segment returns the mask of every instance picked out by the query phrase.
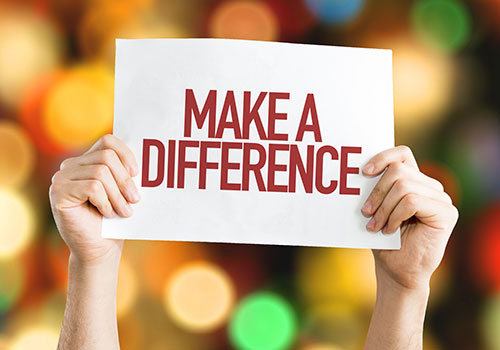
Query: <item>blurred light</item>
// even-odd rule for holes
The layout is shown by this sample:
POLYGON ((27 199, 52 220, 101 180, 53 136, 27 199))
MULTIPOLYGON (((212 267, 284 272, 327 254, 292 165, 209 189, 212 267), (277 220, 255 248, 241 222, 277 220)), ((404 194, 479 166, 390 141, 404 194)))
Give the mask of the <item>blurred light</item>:
POLYGON ((279 23, 279 27, 282 34, 281 36, 284 41, 294 42, 298 40, 310 29, 311 29, 316 22, 316 18, 308 9, 303 0, 265 0, 268 5, 276 16, 279 23))
POLYGON ((185 23, 180 23, 177 21, 166 20, 156 8, 145 10, 137 11, 135 5, 113 4, 105 2, 87 12, 79 27, 79 39, 80 45, 86 56, 98 59, 108 64, 112 67, 114 65, 115 43, 116 38, 132 39, 147 38, 179 38, 192 36, 186 28, 185 23))
POLYGON ((34 326, 24 329, 17 334, 13 339, 10 344, 8 348, 10 350, 52 350, 56 349, 58 343, 59 335, 59 329, 40 325, 41 326, 34 326))
POLYGON ((364 0, 306 0, 306 4, 311 12, 323 21, 334 24, 343 24, 352 20, 361 12, 364 4, 364 0))
POLYGON ((20 108, 19 119, 30 136, 38 151, 51 155, 55 155, 64 152, 62 148, 51 140, 46 131, 43 125, 42 112, 42 108, 48 93, 58 82, 65 74, 60 71, 56 71, 38 78, 26 89, 20 104, 20 108))
POLYGON ((474 1, 474 12, 480 14, 482 18, 480 18, 482 28, 487 27, 489 31, 493 31, 495 35, 495 39, 498 39, 498 34, 500 34, 500 26, 498 26, 498 21, 500 17, 500 2, 497 0, 482 0, 480 1, 474 1))
POLYGON ((475 281, 483 288, 487 291, 493 293, 500 293, 500 203, 497 202, 484 210, 476 220, 474 227, 474 231, 471 236, 473 239, 470 259, 471 258, 472 275, 475 281))
POLYGON ((464 145, 471 162, 470 166, 475 169, 480 173, 483 184, 492 196, 500 196, 500 183, 499 179, 500 169, 500 122, 497 114, 486 111, 474 114, 472 119, 458 125, 454 133, 455 138, 464 145))
POLYGON ((51 23, 47 19, 26 10, 16 10, 0 6, 0 98, 6 104, 12 107, 16 107, 26 87, 38 76, 54 69, 61 62, 61 39, 59 34, 51 23))
POLYGON ((451 197, 454 204, 458 205, 460 201, 460 189, 457 177, 454 174, 449 167, 443 164, 437 162, 427 161, 419 164, 420 171, 426 175, 439 181, 443 186, 446 193, 451 197))
POLYGON ((11 260, 0 260, 0 314, 5 313, 18 299, 23 289, 25 276, 22 267, 17 259, 13 259, 11 260))
MULTIPOLYGON (((56 290, 66 290, 68 278, 68 262, 70 254, 70 250, 62 240, 57 240, 56 242, 52 242, 52 244, 44 244, 46 256, 46 262, 47 266, 50 270, 51 280, 56 290)), ((55 230, 47 233, 50 235, 53 235, 54 238, 59 236, 58 232, 55 230)))
POLYGON ((482 310, 481 324, 482 326, 481 331, 483 338, 485 348, 490 349, 500 349, 500 334, 499 330, 500 320, 500 295, 497 295, 486 301, 487 302, 482 306, 483 312, 482 310))
POLYGON ((4 190, 0 190, 0 259, 10 258, 20 253, 30 243, 33 238, 34 232, 34 217, 31 209, 26 201, 14 192, 9 192, 4 190))
POLYGON ((303 347, 302 350, 342 350, 342 348, 335 345, 328 344, 324 344, 320 343, 321 344, 314 344, 303 347))
POLYGON ((164 301, 166 310, 173 320, 180 326, 191 331, 198 332, 207 332, 215 329, 225 322, 232 308, 234 299, 234 291, 232 283, 226 273, 216 265, 206 262, 195 262, 186 265, 179 269, 175 273, 167 283, 165 289, 164 301))
POLYGON ((395 104, 395 123, 398 136, 402 138, 404 143, 418 136, 421 131, 426 130, 435 125, 445 116, 445 110, 449 105, 452 92, 453 76, 452 64, 447 57, 430 53, 408 44, 401 42, 393 45, 394 100, 395 104))
POLYGON ((76 67, 70 71, 49 91, 43 111, 44 126, 48 135, 60 146, 70 150, 78 150, 84 148, 104 134, 111 130, 113 113, 113 74, 103 66, 90 64, 76 67))
POLYGON ((483 208, 484 204, 496 200, 500 194, 500 183, 497 178, 500 171, 500 124, 495 113, 481 111, 474 113, 466 113, 462 118, 458 118, 447 138, 439 138, 439 147, 435 149, 441 163, 445 164, 452 169, 460 184, 460 210, 461 220, 471 215, 475 215, 483 208))
POLYGON ((118 275, 117 298, 117 316, 121 317, 127 314, 135 304, 138 295, 139 289, 138 281, 134 271, 131 265, 123 256, 120 263, 119 273, 118 275))
POLYGON ((264 260, 263 251, 258 248, 258 246, 236 245, 228 245, 228 246, 220 249, 217 260, 221 267, 227 272, 234 284, 238 296, 245 295, 255 290, 261 286, 264 281, 268 280, 268 269, 263 267, 262 263, 264 260))
POLYGON ((8 341, 6 337, 2 335, 0 335, 0 350, 8 350, 8 341))
POLYGON ((144 277, 145 286, 154 296, 162 298, 164 293, 165 282, 169 279, 173 271, 183 264, 197 260, 207 260, 210 258, 208 253, 204 248, 203 244, 191 242, 172 242, 142 242, 135 245, 137 248, 141 243, 145 248, 144 253, 137 257, 137 261, 141 261, 142 265, 141 272, 144 277))
POLYGON ((78 26, 78 41, 84 56, 95 59, 104 57, 107 54, 106 49, 112 44, 114 48, 114 40, 117 36, 118 30, 125 22, 130 20, 135 14, 136 7, 126 3, 119 4, 107 2, 94 2, 100 6, 94 6, 87 11, 78 26))
POLYGON ((22 185, 31 174, 34 164, 34 149, 29 139, 26 134, 17 124, 10 122, 0 121, 0 187, 10 187, 22 185))
POLYGON ((304 323, 306 324, 304 331, 312 337, 326 342, 336 344, 342 348, 349 349, 362 348, 361 344, 364 339, 366 331, 360 315, 358 311, 354 309, 351 305, 345 302, 330 301, 328 302, 318 303, 307 309, 304 323))
POLYGON ((441 51, 452 52, 459 50, 467 43, 470 36, 471 20, 466 8, 462 3, 454 0, 420 0, 415 3, 412 9, 412 22, 413 28, 417 35, 424 43, 433 48, 441 51))
POLYGON ((356 307, 372 307, 376 296, 376 284, 374 270, 374 261, 371 251, 359 249, 301 248, 298 258, 298 265, 297 278, 299 291, 308 305, 328 304, 341 301, 356 307))
MULTIPOLYGON (((433 274, 430 283, 430 289, 432 292, 430 295, 428 303, 428 310, 430 310, 437 306, 445 300, 449 295, 452 283, 451 269, 450 266, 449 261, 453 261, 453 248, 449 245, 443 260, 433 274)), ((428 338, 429 342, 431 340, 429 336, 428 338)))
MULTIPOLYGON (((144 325, 141 319, 136 316, 135 312, 133 312, 127 314, 127 315, 118 319, 118 331, 120 343, 122 349, 142 349, 145 347, 141 345, 144 344, 148 344, 147 348, 150 349, 150 344, 149 340, 147 343, 144 340, 144 325)), ((157 327, 162 330, 164 329, 163 324, 162 327, 157 327)), ((153 346, 151 349, 155 349, 153 346)))
POLYGON ((294 340, 297 326, 297 321, 294 312, 289 304, 281 297, 275 294, 267 292, 259 292, 248 296, 240 302, 230 321, 229 330, 230 339, 234 346, 239 350, 280 350, 289 349, 294 340))
POLYGON ((236 0, 234 1, 227 1, 221 2, 212 15, 209 25, 209 33, 211 37, 220 38, 245 39, 271 41, 279 39, 279 28, 277 20, 274 14, 267 4, 259 0, 236 0))

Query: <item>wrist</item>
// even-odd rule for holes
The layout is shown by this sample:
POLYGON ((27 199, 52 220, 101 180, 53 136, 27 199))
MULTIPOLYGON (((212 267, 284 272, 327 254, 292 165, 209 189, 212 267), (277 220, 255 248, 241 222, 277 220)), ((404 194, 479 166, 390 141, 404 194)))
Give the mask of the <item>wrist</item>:
POLYGON ((70 249, 70 260, 73 264, 86 269, 114 267, 120 264, 122 249, 123 244, 121 245, 114 245, 110 247, 103 252, 89 254, 88 248, 84 254, 77 250, 70 249))
POLYGON ((70 264, 80 269, 91 270, 100 270, 118 267, 121 259, 121 255, 122 251, 119 247, 114 247, 101 255, 101 254, 94 256, 87 256, 76 253, 71 249, 69 260, 70 264))
POLYGON ((428 296, 430 289, 430 278, 423 276, 408 278, 403 282, 399 281, 397 277, 393 276, 384 269, 376 265, 375 267, 377 287, 377 294, 384 293, 388 293, 403 296, 428 296))

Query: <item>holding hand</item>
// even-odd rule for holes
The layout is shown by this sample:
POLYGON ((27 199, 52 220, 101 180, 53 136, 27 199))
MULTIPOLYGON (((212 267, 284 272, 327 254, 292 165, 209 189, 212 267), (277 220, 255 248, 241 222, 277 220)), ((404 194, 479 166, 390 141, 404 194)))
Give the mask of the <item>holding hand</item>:
POLYGON ((442 184, 420 172, 410 149, 404 145, 380 153, 375 156, 365 165, 363 172, 367 175, 377 175, 386 170, 366 201, 363 210, 363 214, 372 216, 366 228, 375 232, 381 230, 386 234, 395 232, 399 227, 401 231, 401 250, 373 250, 378 273, 383 273, 399 285, 406 288, 413 288, 424 287, 429 284, 430 277, 441 261, 449 238, 458 218, 458 210, 453 206, 451 198, 444 191, 442 184))
POLYGON ((127 217, 133 214, 130 204, 139 201, 139 194, 131 177, 138 174, 138 167, 133 154, 123 142, 111 135, 105 135, 87 152, 81 156, 67 159, 62 163, 59 171, 53 176, 50 188, 50 202, 57 226, 62 237, 70 249, 68 294, 64 319, 58 346, 58 350, 88 349, 99 350, 119 350, 119 344, 116 315, 116 292, 119 266, 123 244, 123 240, 110 240, 101 238, 102 217, 112 217, 116 215, 127 217))
POLYGON ((101 231, 102 215, 111 218, 117 214, 124 217, 132 216, 133 211, 129 203, 136 203, 139 199, 139 193, 131 177, 137 175, 139 171, 134 155, 122 141, 111 135, 105 135, 91 148, 83 155, 63 161, 59 170, 53 177, 49 193, 53 214, 60 233, 62 237, 71 250, 72 255, 80 260, 87 262, 96 262, 108 254, 116 254, 120 255, 123 244, 123 240, 109 240, 101 238, 101 231))
POLYGON ((377 280, 377 299, 364 349, 422 349, 422 338, 424 317, 429 293, 430 278, 442 260, 447 243, 458 218, 458 211, 440 183, 420 172, 410 149, 405 146, 399 146, 377 154, 366 164, 363 170, 364 174, 371 176, 378 175, 385 171, 365 202, 362 212, 371 218, 367 225, 367 229, 374 232, 381 230, 384 234, 394 233, 399 227, 401 231, 401 250, 373 250, 377 280))

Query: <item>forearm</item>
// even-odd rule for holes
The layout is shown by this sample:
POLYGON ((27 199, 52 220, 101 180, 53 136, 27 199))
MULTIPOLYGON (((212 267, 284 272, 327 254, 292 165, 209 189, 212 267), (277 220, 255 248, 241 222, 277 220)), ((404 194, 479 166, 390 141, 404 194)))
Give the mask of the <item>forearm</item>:
POLYGON ((74 350, 78 349, 91 350, 119 350, 119 345, 116 314, 116 298, 117 280, 120 256, 116 255, 108 256, 101 262, 90 264, 81 262, 71 254, 69 261, 69 277, 67 301, 63 324, 57 350, 74 350))
POLYGON ((426 308, 429 295, 429 287, 427 286, 412 290, 406 289, 388 280, 377 274, 377 297, 364 349, 367 350, 379 349, 390 350, 421 350, 423 347, 423 328, 426 308))

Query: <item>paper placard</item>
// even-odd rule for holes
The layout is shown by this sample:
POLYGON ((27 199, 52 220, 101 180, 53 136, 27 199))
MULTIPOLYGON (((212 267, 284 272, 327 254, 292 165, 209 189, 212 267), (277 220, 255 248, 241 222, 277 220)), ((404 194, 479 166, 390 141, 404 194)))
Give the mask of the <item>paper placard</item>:
POLYGON ((249 243, 314 246, 395 249, 400 248, 400 234, 371 233, 364 228, 368 219, 361 214, 361 206, 378 179, 362 176, 360 169, 372 155, 394 146, 392 79, 392 52, 387 50, 219 39, 156 39, 120 40, 116 43, 114 134, 131 148, 141 168, 140 175, 134 178, 143 199, 133 206, 135 213, 131 218, 104 219, 102 237, 111 238, 249 243))

